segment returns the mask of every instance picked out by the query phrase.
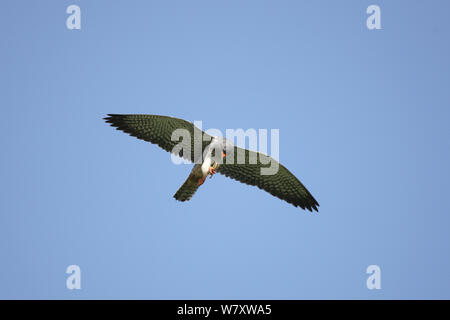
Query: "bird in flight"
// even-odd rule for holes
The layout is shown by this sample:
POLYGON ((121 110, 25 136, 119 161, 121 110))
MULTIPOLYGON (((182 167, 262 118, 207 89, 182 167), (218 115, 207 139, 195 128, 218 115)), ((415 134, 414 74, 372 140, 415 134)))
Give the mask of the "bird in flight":
POLYGON ((179 201, 189 201, 208 176, 212 177, 216 172, 245 184, 256 186, 277 197, 297 207, 311 211, 318 211, 318 203, 302 183, 287 169, 273 158, 261 153, 237 147, 225 138, 212 136, 204 132, 188 121, 172 117, 156 115, 132 114, 109 114, 103 119, 113 127, 140 139, 156 144, 165 150, 181 157, 194 163, 194 167, 186 180, 174 195, 175 199, 179 201), (270 166, 273 161, 279 166, 275 174, 261 174, 261 170, 270 166), (191 139, 173 139, 173 133, 177 131, 188 133, 191 139))

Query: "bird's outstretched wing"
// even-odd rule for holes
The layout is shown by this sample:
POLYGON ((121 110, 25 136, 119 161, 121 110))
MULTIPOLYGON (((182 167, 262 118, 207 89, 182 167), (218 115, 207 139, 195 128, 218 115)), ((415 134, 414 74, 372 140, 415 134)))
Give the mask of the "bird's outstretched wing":
POLYGON ((318 211, 319 204, 305 187, 290 171, 280 164, 274 159, 266 155, 237 147, 234 147, 234 152, 226 156, 223 163, 217 168, 217 172, 243 183, 256 186, 285 201, 303 209, 313 210, 318 211), (278 170, 274 175, 261 175, 261 168, 270 168, 269 161, 274 161, 279 165, 278 170), (245 162, 239 160, 239 153, 245 154, 245 162), (252 163, 250 160, 252 157, 257 160, 252 163), (231 157, 233 159, 225 159, 231 157))
POLYGON ((185 120, 166 116, 135 114, 108 114, 108 117, 104 118, 105 121, 117 129, 143 140, 156 144, 166 151, 176 154, 194 163, 197 158, 201 157, 204 150, 211 140, 211 136, 194 126, 194 124, 185 120), (173 140, 172 134, 178 129, 184 129, 190 136, 189 140, 182 137, 173 140), (190 149, 190 153, 185 151, 190 149), (177 144, 178 148, 174 149, 177 144))

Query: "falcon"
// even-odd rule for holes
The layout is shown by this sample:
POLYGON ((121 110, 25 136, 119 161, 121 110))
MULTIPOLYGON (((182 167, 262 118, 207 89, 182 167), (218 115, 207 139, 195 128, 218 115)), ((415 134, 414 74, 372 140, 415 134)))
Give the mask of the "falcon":
POLYGON ((209 175, 210 179, 216 172, 243 183, 255 186, 297 207, 311 211, 318 211, 318 203, 302 183, 286 168, 271 157, 261 153, 237 147, 223 137, 212 136, 204 132, 188 121, 172 117, 157 115, 131 114, 109 114, 103 119, 113 127, 139 139, 155 144, 167 151, 194 163, 194 167, 186 180, 174 195, 175 199, 179 201, 189 201, 209 175), (278 170, 273 174, 261 174, 261 170, 270 166, 272 162, 278 165, 278 170), (190 139, 173 139, 173 133, 177 130, 189 133, 190 139), (239 161, 239 155, 241 155, 243 161, 239 161))

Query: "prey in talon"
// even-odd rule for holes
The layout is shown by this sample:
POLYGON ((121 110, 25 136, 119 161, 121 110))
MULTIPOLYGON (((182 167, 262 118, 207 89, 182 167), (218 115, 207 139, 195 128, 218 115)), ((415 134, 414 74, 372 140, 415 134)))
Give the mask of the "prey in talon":
MULTIPOLYGON (((215 161, 214 160, 211 166, 210 165, 209 172, 210 177, 211 179, 213 175, 217 173, 216 172, 217 168, 221 165, 215 161)), ((221 155, 222 159, 226 157, 226 153, 222 150, 221 155)))

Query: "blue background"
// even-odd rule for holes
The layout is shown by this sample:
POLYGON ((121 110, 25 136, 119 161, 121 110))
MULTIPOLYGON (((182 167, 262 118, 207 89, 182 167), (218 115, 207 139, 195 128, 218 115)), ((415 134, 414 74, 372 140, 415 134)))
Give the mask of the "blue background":
POLYGON ((191 298, 243 298, 266 299, 329 298, 450 298, 450 206, 448 201, 450 186, 450 89, 449 1, 253 1, 249 0, 131 1, 0 1, 0 107, 0 178, 0 298, 191 298), (263 192, 219 175, 207 181, 189 203, 177 203, 172 196, 190 172, 190 166, 172 164, 169 154, 154 146, 112 129, 101 120, 108 113, 140 113, 169 115, 191 120, 203 120, 203 128, 280 128, 280 161, 299 177, 321 204, 318 215, 303 211, 263 192), (67 290, 65 269, 73 263, 82 267, 82 290, 67 290), (366 29, 366 8, 373 3, 381 7, 382 31, 366 29), (66 29, 66 8, 73 3, 81 6, 81 30, 66 29), (380 265, 382 290, 366 289, 366 267, 372 264, 380 265))

